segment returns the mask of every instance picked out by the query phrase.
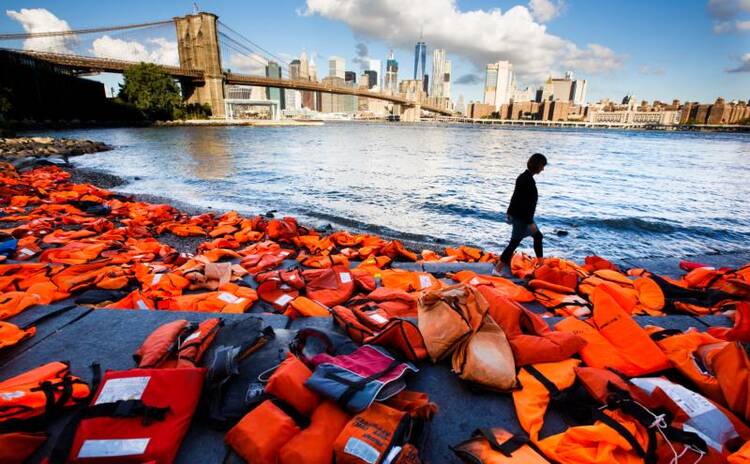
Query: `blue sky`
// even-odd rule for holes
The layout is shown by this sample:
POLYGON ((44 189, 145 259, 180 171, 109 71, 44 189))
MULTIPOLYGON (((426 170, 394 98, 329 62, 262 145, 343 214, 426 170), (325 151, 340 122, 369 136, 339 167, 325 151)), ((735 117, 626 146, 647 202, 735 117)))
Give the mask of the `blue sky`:
MULTIPOLYGON (((617 99, 630 92, 642 99, 713 101, 718 95, 730 99, 750 99, 750 0, 697 0, 619 1, 573 0, 492 1, 463 0, 328 0, 226 1, 198 1, 200 9, 218 14, 220 20, 267 49, 284 57, 297 56, 303 49, 317 56, 319 77, 327 71, 327 58, 333 54, 346 58, 348 69, 360 71, 353 61, 357 44, 365 44, 369 57, 384 60, 392 47, 400 66, 399 78, 410 78, 413 71, 413 44, 422 28, 428 47, 428 64, 433 46, 443 46, 453 63, 453 79, 468 84, 454 84, 452 96, 464 95, 466 100, 481 99, 484 62, 510 58, 516 69, 521 84, 539 85, 546 75, 570 69, 589 81, 589 102, 607 97, 617 99)), ((0 32, 23 32, 20 16, 5 13, 25 9, 45 9, 74 29, 152 21, 191 13, 193 2, 132 0, 127 2, 75 1, 27 1, 5 0, 0 18, 0 32)), ((175 36, 168 26, 153 33, 172 41, 175 36)), ((145 36, 121 34, 113 37, 126 41, 145 40, 145 36)), ((71 51, 90 50, 90 44, 71 44, 71 51)), ((160 45, 155 42, 147 42, 148 51, 160 45)), ((4 44, 19 47, 21 43, 4 44)))

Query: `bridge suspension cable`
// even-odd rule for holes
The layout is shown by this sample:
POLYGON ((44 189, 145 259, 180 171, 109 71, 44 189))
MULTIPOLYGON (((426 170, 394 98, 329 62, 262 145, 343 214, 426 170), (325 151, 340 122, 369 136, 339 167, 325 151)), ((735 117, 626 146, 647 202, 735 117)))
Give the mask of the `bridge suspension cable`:
POLYGON ((126 25, 105 27, 73 30, 29 33, 0 34, 0 40, 21 40, 37 38, 80 35, 131 29, 138 29, 148 27, 173 23, 173 19, 160 21, 126 25))
MULTIPOLYGON (((254 49, 242 43, 223 32, 219 31, 218 33, 221 38, 224 39, 224 45, 243 56, 247 57, 259 64, 265 66, 271 61, 275 61, 254 49)), ((281 70, 283 75, 287 74, 286 68, 282 66, 281 70)))
POLYGON ((254 42, 245 36, 227 25, 220 20, 217 20, 218 24, 247 42, 253 47, 263 52, 267 55, 271 57, 276 61, 287 66, 290 64, 287 61, 275 54, 264 48, 258 44, 254 42))

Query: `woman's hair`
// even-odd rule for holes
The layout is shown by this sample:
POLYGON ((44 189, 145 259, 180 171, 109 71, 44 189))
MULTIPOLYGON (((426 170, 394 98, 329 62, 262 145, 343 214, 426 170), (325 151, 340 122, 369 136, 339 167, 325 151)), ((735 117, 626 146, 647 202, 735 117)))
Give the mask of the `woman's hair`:
POLYGON ((543 167, 547 165, 547 158, 543 154, 539 153, 535 153, 528 159, 527 163, 527 167, 530 172, 534 173, 538 173, 541 169, 543 167))

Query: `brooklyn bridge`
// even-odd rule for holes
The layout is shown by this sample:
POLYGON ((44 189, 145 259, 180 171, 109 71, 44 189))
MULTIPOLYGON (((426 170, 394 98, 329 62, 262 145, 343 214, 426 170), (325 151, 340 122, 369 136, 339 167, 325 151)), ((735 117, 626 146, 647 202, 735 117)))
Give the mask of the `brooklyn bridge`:
MULTIPOLYGON (((0 34, 0 41, 23 40, 43 38, 72 36, 157 26, 173 23, 175 27, 180 66, 173 66, 156 63, 168 74, 179 80, 186 103, 196 103, 210 106, 213 117, 222 118, 227 117, 227 86, 238 85, 316 92, 371 98, 392 103, 395 114, 399 114, 403 120, 418 120, 422 110, 444 115, 452 115, 451 111, 431 105, 426 101, 408 98, 404 95, 353 87, 339 86, 307 79, 278 78, 232 72, 223 66, 220 48, 220 35, 217 28, 218 17, 211 13, 202 12, 168 20, 99 28, 14 34, 0 34)), ((80 74, 101 73, 120 73, 139 62, 71 54, 29 50, 11 50, 15 53, 22 54, 61 66, 80 74)))

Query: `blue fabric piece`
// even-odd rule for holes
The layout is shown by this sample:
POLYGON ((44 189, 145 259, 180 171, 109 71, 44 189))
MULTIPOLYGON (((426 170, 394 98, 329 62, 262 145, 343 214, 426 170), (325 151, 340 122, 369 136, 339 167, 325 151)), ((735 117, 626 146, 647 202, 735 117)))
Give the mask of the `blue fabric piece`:
POLYGON ((17 246, 18 240, 14 238, 10 238, 0 242, 0 255, 7 256, 15 252, 17 246))

